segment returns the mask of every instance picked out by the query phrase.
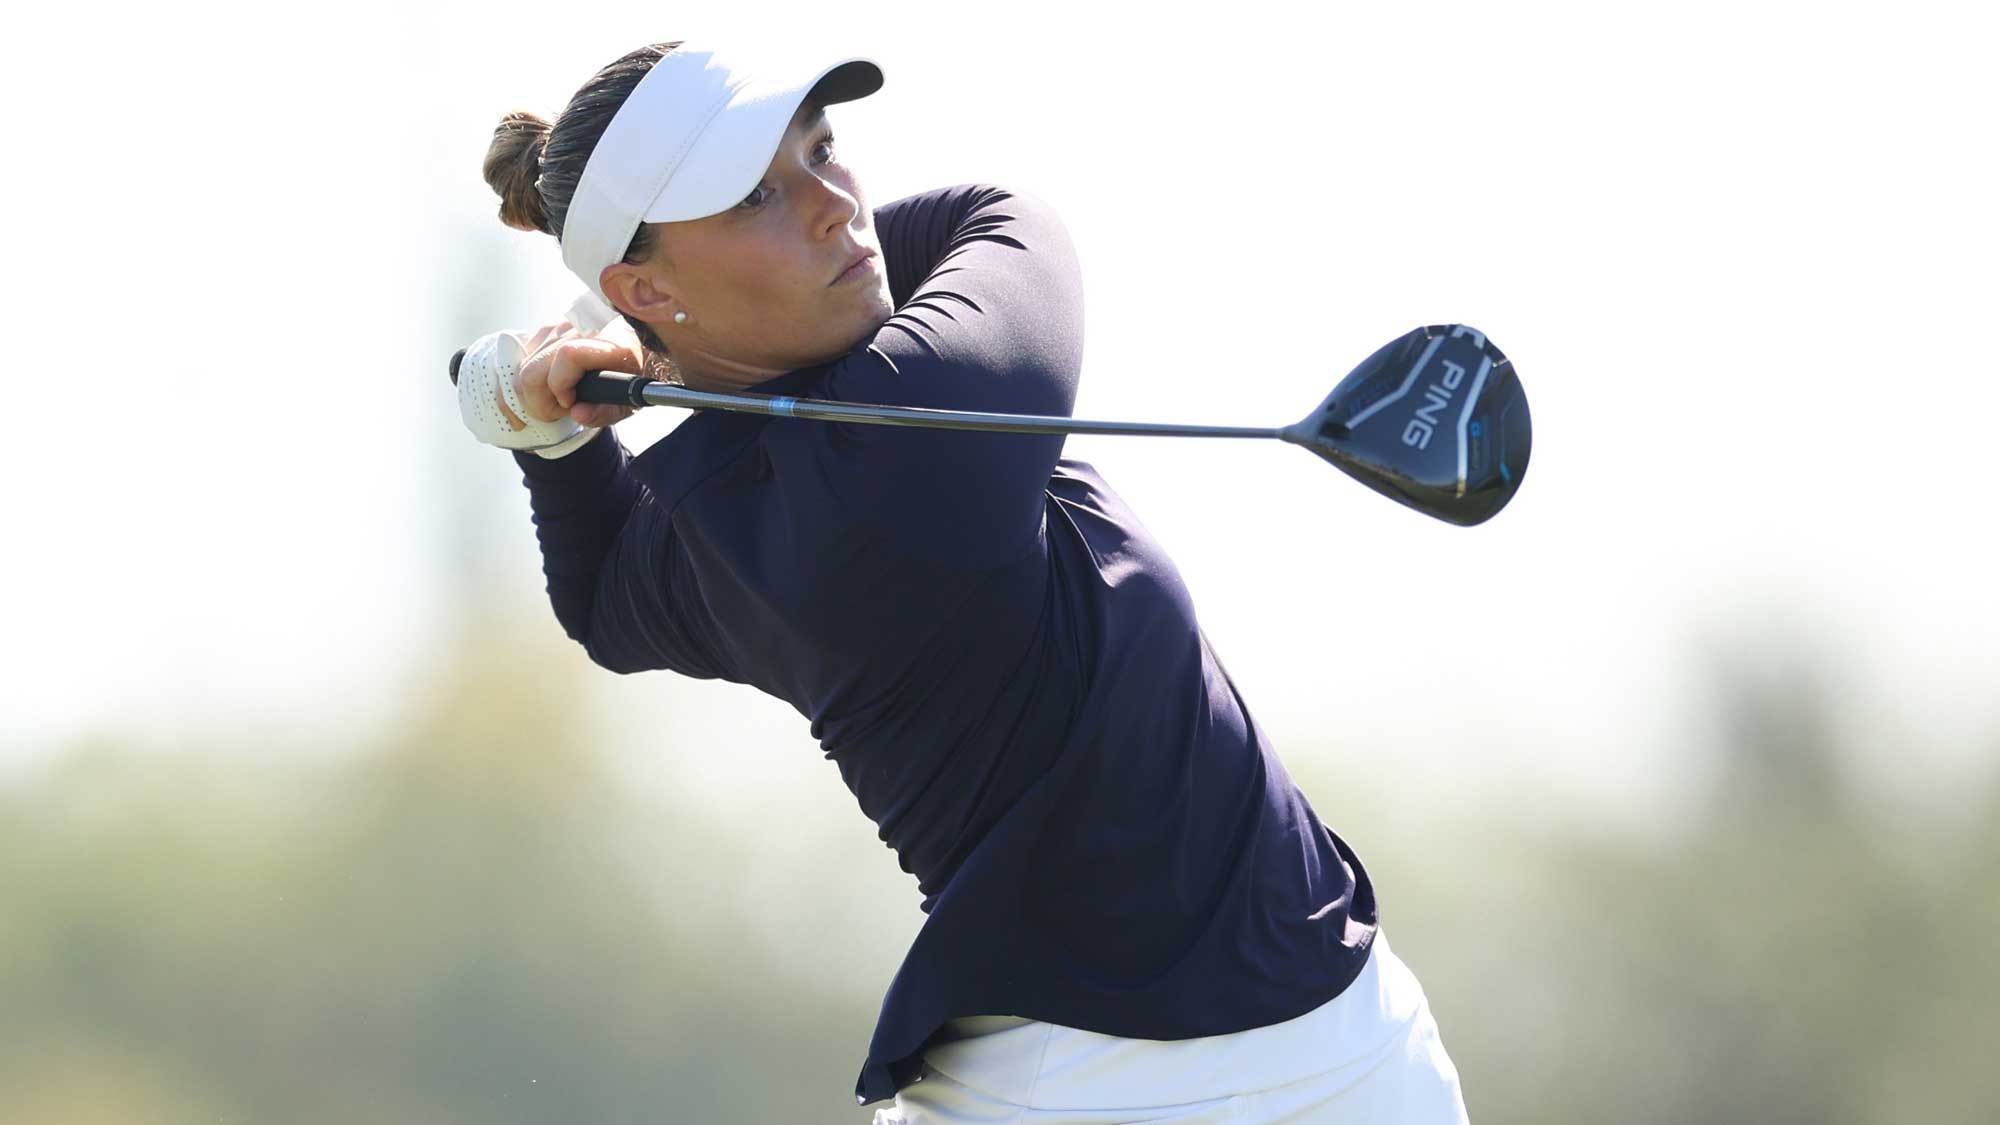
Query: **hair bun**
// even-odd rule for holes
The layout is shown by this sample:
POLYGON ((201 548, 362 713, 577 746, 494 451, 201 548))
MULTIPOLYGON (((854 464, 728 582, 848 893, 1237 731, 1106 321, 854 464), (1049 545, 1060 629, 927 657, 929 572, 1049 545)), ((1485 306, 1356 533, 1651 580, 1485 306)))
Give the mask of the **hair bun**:
POLYGON ((554 235, 537 182, 541 174, 542 155, 551 132, 552 124, 534 113, 518 111, 505 115, 495 130, 483 167, 484 179, 500 198, 499 217, 507 226, 554 235))

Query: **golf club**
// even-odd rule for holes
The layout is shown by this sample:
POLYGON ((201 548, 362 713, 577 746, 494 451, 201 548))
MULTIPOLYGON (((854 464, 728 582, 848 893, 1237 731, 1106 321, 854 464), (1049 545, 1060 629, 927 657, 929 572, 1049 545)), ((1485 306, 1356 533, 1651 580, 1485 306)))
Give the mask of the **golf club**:
MULTIPOLYGON (((1477 329, 1457 324, 1420 327, 1386 344, 1352 370, 1310 414, 1289 426, 1273 428, 1083 420, 1065 417, 951 411, 740 393, 705 392, 620 373, 589 372, 576 387, 578 401, 640 407, 655 405, 724 410, 806 420, 1034 434, 1113 434, 1184 437, 1274 438, 1305 447, 1365 485, 1415 510, 1460 527, 1480 524, 1501 510, 1519 489, 1528 464, 1532 434, 1527 401, 1510 360, 1477 329)), ((455 384, 462 351, 451 358, 451 377, 455 384)))

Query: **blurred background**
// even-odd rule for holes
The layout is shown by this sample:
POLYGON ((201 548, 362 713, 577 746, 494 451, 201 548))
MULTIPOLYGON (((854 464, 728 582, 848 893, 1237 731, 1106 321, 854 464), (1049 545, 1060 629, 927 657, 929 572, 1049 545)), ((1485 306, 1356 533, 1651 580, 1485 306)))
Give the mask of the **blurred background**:
MULTIPOLYGON (((1392 506, 1295 449, 1073 438, 1177 557, 1214 645, 1315 808, 1370 864, 1396 948, 1424 980, 1477 1121, 1989 1122, 2000 1118, 2000 690, 1991 420, 2000 409, 1992 7, 1967 3, 1064 4, 398 5, 46 7, 0 44, 0 86, 12 110, 7 268, 16 367, 0 724, 0 1109, 8 1123, 867 1121, 850 1096, 881 994, 921 920, 917 896, 793 711, 744 687, 596 670, 548 614, 519 472, 460 428, 443 360, 483 331, 552 320, 576 293, 551 240, 503 229, 477 170, 494 122, 516 107, 552 114, 593 70, 641 43, 698 36, 808 39, 878 58, 888 86, 831 117, 874 202, 974 180, 1034 191, 1064 215, 1085 269, 1089 334, 1079 415, 1273 425, 1294 420, 1379 344, 1423 322, 1475 323, 1517 360, 1539 430, 1527 487, 1494 523, 1466 532, 1392 506)), ((679 420, 655 410, 623 427, 638 450, 679 420)))

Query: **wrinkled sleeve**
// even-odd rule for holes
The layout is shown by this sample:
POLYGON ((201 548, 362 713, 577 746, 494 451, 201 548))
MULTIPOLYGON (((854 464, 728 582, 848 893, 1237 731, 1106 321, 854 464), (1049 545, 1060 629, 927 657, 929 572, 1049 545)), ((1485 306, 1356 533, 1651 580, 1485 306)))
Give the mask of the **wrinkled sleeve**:
POLYGON ((582 645, 595 663, 620 674, 665 668, 697 678, 716 678, 708 646, 683 612, 692 583, 668 518, 653 494, 631 473, 631 456, 609 427, 582 448, 558 460, 516 453, 527 486, 551 605, 566 634, 582 645))
MULTIPOLYGON (((889 203, 874 212, 896 311, 866 346, 848 354, 828 375, 827 396, 838 400, 961 410, 1070 416, 1083 356, 1083 300, 1079 263, 1068 233, 1046 202, 1020 191, 978 184, 944 188, 889 203)), ((1063 437, 833 424, 823 446, 827 479, 846 514, 892 537, 913 554, 979 565, 998 564, 1029 550, 1038 540, 1048 480, 1063 448, 1063 437)))

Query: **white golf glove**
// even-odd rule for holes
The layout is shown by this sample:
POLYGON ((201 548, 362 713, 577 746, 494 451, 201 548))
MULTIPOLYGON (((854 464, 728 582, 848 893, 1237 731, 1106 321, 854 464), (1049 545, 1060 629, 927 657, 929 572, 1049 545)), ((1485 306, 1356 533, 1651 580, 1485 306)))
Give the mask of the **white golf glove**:
MULTIPOLYGON (((524 335, 506 330, 483 336, 466 349, 459 367, 457 384, 461 417, 468 430, 483 443, 517 451, 531 451, 544 458, 559 458, 586 444, 597 433, 597 427, 585 427, 566 416, 549 423, 531 416, 520 399, 517 381, 521 369, 530 356, 524 335)), ((581 336, 595 336, 615 318, 615 314, 587 292, 568 310, 567 318, 581 336)))

